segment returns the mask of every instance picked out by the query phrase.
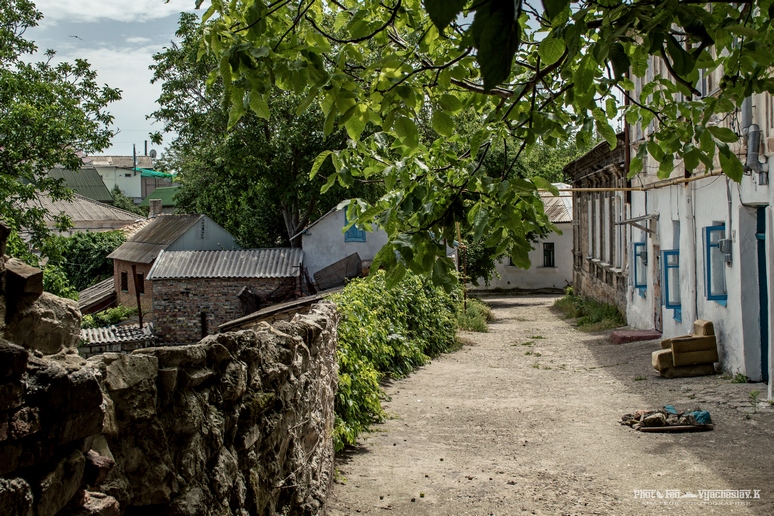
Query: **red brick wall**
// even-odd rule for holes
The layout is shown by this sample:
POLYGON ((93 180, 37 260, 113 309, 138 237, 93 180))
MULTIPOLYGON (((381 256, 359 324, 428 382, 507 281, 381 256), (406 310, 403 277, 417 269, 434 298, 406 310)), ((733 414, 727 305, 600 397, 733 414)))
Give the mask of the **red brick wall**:
POLYGON ((244 286, 249 286, 263 298, 288 281, 298 281, 291 278, 242 279, 232 278, 220 279, 190 279, 154 280, 154 294, 153 305, 155 330, 159 342, 170 343, 190 343, 197 342, 202 338, 201 313, 206 312, 207 328, 208 334, 216 333, 219 325, 243 316, 238 295, 244 286))
MULTIPOLYGON (((117 295, 118 304, 129 307, 136 307, 137 305, 132 268, 133 263, 120 260, 113 260, 114 266, 114 284, 117 295), (128 276, 128 291, 121 291, 121 272, 126 272, 128 276)), ((153 264, 135 263, 137 274, 142 274, 144 278, 144 285, 145 293, 140 295, 142 309, 144 313, 152 311, 153 302, 153 283, 147 279, 148 274, 153 264)))

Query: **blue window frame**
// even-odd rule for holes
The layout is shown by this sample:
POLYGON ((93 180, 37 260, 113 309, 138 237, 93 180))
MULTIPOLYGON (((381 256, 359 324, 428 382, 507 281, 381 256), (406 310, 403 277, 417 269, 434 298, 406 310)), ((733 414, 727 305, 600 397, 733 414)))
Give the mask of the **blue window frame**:
MULTIPOLYGON (((345 242, 366 242, 366 234, 365 230, 359 229, 353 224, 344 234, 345 242)), ((348 224, 346 209, 342 211, 344 211, 344 227, 348 224)))
POLYGON ((725 237, 725 225, 720 225, 716 226, 710 226, 705 228, 705 257, 706 289, 707 299, 721 302, 722 305, 727 299, 727 291, 725 275, 725 255, 720 251, 719 241, 725 237))
POLYGON ((666 250, 662 252, 663 274, 663 281, 665 290, 664 303, 665 307, 669 309, 681 309, 680 286, 679 259, 679 250, 666 250))
POLYGON ((646 279, 647 255, 646 242, 633 243, 634 275, 634 287, 645 290, 647 287, 646 279))

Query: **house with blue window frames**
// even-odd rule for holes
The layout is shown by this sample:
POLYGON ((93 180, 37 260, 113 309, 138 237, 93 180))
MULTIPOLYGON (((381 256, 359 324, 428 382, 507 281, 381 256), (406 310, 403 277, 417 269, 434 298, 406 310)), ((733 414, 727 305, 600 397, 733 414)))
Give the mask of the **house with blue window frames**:
POLYGON ((380 249, 386 244, 388 239, 385 231, 380 228, 376 227, 370 233, 353 225, 346 231, 342 231, 347 224, 346 209, 336 207, 306 227, 301 234, 301 243, 305 258, 304 263, 309 277, 313 278, 316 272, 354 253, 358 253, 364 265, 368 265, 380 249))
MULTIPOLYGON (((716 332, 721 369, 733 374, 741 373, 755 381, 768 381, 772 374, 772 321, 774 317, 770 300, 774 294, 774 240, 772 236, 774 187, 769 186, 769 171, 774 151, 774 100, 769 94, 755 94, 739 106, 733 116, 713 123, 734 129, 740 139, 730 146, 745 165, 745 174, 740 183, 729 180, 717 161, 711 174, 699 169, 687 174, 681 161, 675 159, 675 169, 667 181, 657 178, 658 162, 647 156, 642 172, 630 180, 625 220, 612 222, 625 227, 629 249, 626 313, 629 326, 644 329, 657 329, 666 337, 690 334, 694 319, 712 320, 716 332)), ((644 127, 628 126, 624 143, 632 156, 655 126, 644 127)), ((656 76, 668 76, 668 71, 659 58, 652 61, 646 78, 636 78, 633 98, 638 98, 644 84, 656 76)), ((699 90, 706 95, 713 95, 723 72, 718 70, 701 78, 699 90)))

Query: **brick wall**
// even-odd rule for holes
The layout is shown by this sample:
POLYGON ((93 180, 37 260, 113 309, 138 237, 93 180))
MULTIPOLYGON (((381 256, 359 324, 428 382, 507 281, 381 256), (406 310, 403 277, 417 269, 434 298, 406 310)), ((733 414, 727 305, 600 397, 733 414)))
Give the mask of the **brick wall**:
MULTIPOLYGON (((113 260, 114 266, 114 283, 118 304, 129 307, 136 307, 137 305, 132 267, 133 263, 120 260, 113 260), (128 280, 128 290, 124 292, 121 288, 121 273, 126 271, 128 280)), ((135 263, 138 276, 142 273, 144 280, 144 294, 140 295, 142 309, 144 313, 152 311, 153 302, 153 283, 147 279, 148 274, 152 266, 152 264, 135 263)))
POLYGON ((219 279, 176 279, 154 280, 154 295, 153 306, 155 326, 158 340, 164 343, 189 343, 196 342, 202 338, 202 312, 206 313, 207 334, 216 333, 219 325, 243 316, 240 301, 237 296, 244 286, 250 286, 262 299, 287 282, 297 282, 297 278, 221 278, 219 279))

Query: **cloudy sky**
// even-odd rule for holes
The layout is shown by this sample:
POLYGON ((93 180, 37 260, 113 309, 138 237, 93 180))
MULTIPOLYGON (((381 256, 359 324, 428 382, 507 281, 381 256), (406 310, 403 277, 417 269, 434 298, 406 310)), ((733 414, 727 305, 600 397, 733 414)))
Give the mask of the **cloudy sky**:
MULTIPOLYGON (((39 27, 27 32, 26 36, 36 42, 39 50, 52 49, 56 51, 58 60, 72 61, 76 58, 86 58, 98 73, 98 82, 122 89, 122 100, 107 108, 115 118, 115 127, 121 131, 114 137, 112 147, 105 150, 104 154, 131 155, 133 142, 137 145, 138 154, 143 152, 144 141, 148 139, 148 134, 160 128, 144 118, 157 108, 155 102, 160 92, 160 85, 150 85, 152 74, 148 68, 152 62, 152 55, 160 51, 173 40, 179 14, 183 10, 193 10, 195 0, 134 0, 130 2, 123 0, 37 0, 36 4, 44 17, 39 27)), ((156 147, 159 152, 163 150, 162 146, 156 147)))

